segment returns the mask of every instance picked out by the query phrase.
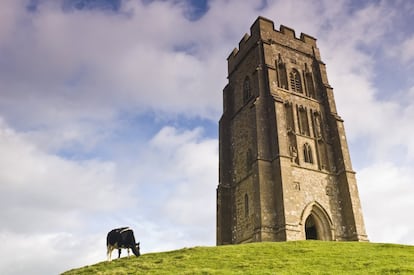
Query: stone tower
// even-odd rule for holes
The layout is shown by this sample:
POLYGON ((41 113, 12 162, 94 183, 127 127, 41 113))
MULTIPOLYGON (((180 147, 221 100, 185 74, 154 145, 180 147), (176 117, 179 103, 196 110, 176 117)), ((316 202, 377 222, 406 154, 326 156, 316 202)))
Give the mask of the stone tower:
POLYGON ((228 58, 228 83, 223 91, 223 112, 219 125, 219 184, 217 190, 217 245, 249 242, 302 240, 306 239, 367 241, 355 175, 352 168, 343 123, 336 110, 332 87, 328 83, 325 65, 322 61, 314 38, 303 33, 296 39, 294 30, 282 25, 279 30, 275 30, 273 22, 260 16, 251 27, 250 35, 246 34, 228 58))

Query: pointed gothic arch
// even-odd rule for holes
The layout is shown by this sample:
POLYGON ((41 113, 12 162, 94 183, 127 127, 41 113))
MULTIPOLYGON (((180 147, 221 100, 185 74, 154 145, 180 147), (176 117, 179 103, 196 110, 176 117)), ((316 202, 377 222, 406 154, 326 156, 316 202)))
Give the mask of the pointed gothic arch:
POLYGON ((333 223, 326 210, 317 202, 315 201, 308 204, 304 209, 301 216, 301 220, 300 225, 303 230, 303 239, 312 239, 328 241, 334 240, 334 230, 333 223))

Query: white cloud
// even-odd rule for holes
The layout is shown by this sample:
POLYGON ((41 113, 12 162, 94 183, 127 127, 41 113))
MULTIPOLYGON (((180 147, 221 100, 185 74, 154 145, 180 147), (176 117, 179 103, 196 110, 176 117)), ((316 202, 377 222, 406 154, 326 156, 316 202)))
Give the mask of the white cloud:
POLYGON ((386 242, 397 243, 414 244, 414 237, 412 233, 414 230, 414 224, 407 221, 407 214, 414 206, 414 202, 411 197, 414 193, 414 186, 411 181, 414 176, 411 167, 403 166, 398 166, 389 162, 380 162, 364 168, 359 172, 358 176, 360 193, 362 197, 363 210, 365 215, 365 220, 367 229, 370 234, 370 240, 374 242, 386 242))
POLYGON ((117 180, 117 168, 114 163, 91 160, 78 162, 66 160, 42 151, 21 134, 12 129, 0 119, 0 166, 2 167, 0 175, 0 191, 2 199, 0 201, 0 218, 3 222, 0 227, 0 238, 3 248, 0 256, 3 260, 0 266, 0 274, 20 274, 24 273, 39 274, 44 274, 61 272, 74 265, 83 265, 89 262, 98 260, 97 243, 101 248, 101 238, 98 243, 96 237, 91 232, 83 236, 79 233, 96 222, 96 217, 103 213, 109 214, 108 220, 113 212, 126 204, 133 204, 132 196, 128 192, 128 185, 123 185, 120 190, 117 180))
MULTIPOLYGON (((106 119, 113 115, 112 111, 118 108, 131 108, 143 112, 153 109, 159 111, 171 113, 184 113, 211 118, 216 118, 220 109, 220 91, 224 85, 225 58, 210 51, 208 56, 202 57, 185 53, 192 48, 203 48, 199 40, 207 41, 207 35, 194 29, 204 27, 199 23, 193 23, 182 17, 182 7, 168 2, 155 2, 145 5, 137 1, 130 1, 124 8, 129 16, 121 15, 108 16, 104 13, 92 12, 79 12, 65 13, 56 5, 47 2, 35 13, 24 13, 20 16, 26 24, 16 26, 0 45, 7 51, 6 61, 14 65, 2 69, 3 76, 1 80, 4 84, 3 99, 14 104, 23 100, 30 104, 34 114, 28 118, 26 109, 5 107, 7 111, 6 115, 13 115, 7 120, 20 118, 20 123, 59 123, 64 119, 95 117, 106 119)), ((216 41, 223 40, 227 37, 218 37, 216 41)))
POLYGON ((124 186, 122 190, 117 189, 116 165, 114 163, 91 160, 76 162, 63 159, 59 157, 42 152, 34 145, 3 123, 0 123, 0 165, 2 169, 0 176, 0 187, 2 196, 0 216, 2 220, 10 221, 0 227, 0 231, 10 231, 27 233, 46 230, 48 232, 65 228, 79 228, 83 211, 106 211, 118 208, 119 203, 131 200, 127 194, 128 188, 124 186))
POLYGON ((9 221, 0 227, 1 238, 7 241, 7 246, 13 246, 12 251, 20 255, 16 258, 7 258, 0 270, 8 274, 19 274, 26 271, 26 268, 15 269, 16 261, 24 262, 39 274, 47 270, 51 272, 60 268, 81 265, 105 259, 104 248, 105 233, 113 227, 129 225, 135 229, 137 239, 143 241, 143 253, 157 249, 170 249, 199 244, 214 245, 215 203, 215 187, 217 183, 217 140, 203 138, 201 129, 180 131, 171 127, 165 127, 157 133, 140 156, 136 156, 130 168, 138 171, 119 177, 123 170, 119 170, 116 163, 106 163, 95 160, 87 161, 65 160, 41 151, 36 146, 2 122, 0 130, 0 165, 3 169, 0 175, 0 187, 2 196, 0 218, 9 221), (85 228, 99 226, 94 232, 81 236, 85 228), (49 261, 56 261, 56 265, 50 266, 49 261), (84 248, 84 242, 93 246, 84 248), (45 253, 31 253, 38 250, 45 253), (101 224, 102 214, 105 222, 101 224))
POLYGON ((180 129, 170 126, 165 126, 152 137, 136 157, 124 170, 132 171, 128 177, 137 184, 135 193, 140 195, 134 208, 120 214, 119 223, 115 226, 128 225, 134 228, 136 239, 140 240, 143 253, 166 250, 177 249, 185 246, 206 245, 215 245, 215 207, 216 188, 218 181, 218 172, 217 161, 218 155, 217 140, 204 137, 202 128, 186 129, 180 129))
MULTIPOLYGON (((162 174, 162 179, 159 183, 166 193, 164 203, 158 206, 165 220, 175 225, 175 227, 184 228, 190 234, 182 238, 192 239, 192 235, 198 232, 204 232, 204 236, 198 239, 204 243, 214 244, 214 234, 215 218, 215 191, 218 181, 218 172, 217 161, 218 155, 217 140, 202 138, 202 129, 198 128, 192 130, 180 131, 171 127, 164 127, 150 142, 151 146, 148 154, 156 155, 156 158, 146 165, 152 168, 146 173, 153 174, 162 174)), ((151 199, 157 198, 157 194, 152 194, 151 199)))

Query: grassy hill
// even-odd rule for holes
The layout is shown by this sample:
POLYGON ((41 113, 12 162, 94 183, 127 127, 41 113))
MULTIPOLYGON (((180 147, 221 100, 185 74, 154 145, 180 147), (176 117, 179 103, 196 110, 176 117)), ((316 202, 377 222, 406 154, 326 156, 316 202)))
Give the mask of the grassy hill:
POLYGON ((343 242, 299 241, 298 242, 258 243, 212 247, 196 247, 167 252, 145 254, 140 257, 123 258, 109 262, 102 262, 94 265, 68 271, 63 275, 82 274, 414 274, 414 246, 409 246, 390 244, 343 242))

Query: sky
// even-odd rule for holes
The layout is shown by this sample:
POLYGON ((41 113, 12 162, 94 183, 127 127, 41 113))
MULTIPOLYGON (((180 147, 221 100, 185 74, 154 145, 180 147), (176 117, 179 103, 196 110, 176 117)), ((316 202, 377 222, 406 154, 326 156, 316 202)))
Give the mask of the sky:
POLYGON ((327 65, 329 83, 333 87, 338 111, 344 120, 353 167, 357 174, 358 185, 369 241, 414 245, 414 222, 410 213, 414 207, 414 26, 414 2, 409 0, 288 0, 204 0, 163 0, 2 0, 0 11, 0 221, 0 274, 56 274, 66 270, 106 260, 106 235, 112 228, 130 225, 141 244, 141 253, 165 251, 186 247, 215 245, 216 188, 218 183, 218 123, 222 110, 222 90, 227 82, 227 58, 259 15, 274 21, 276 30, 282 24, 295 29, 297 37, 302 32, 317 38, 322 59, 327 65))

